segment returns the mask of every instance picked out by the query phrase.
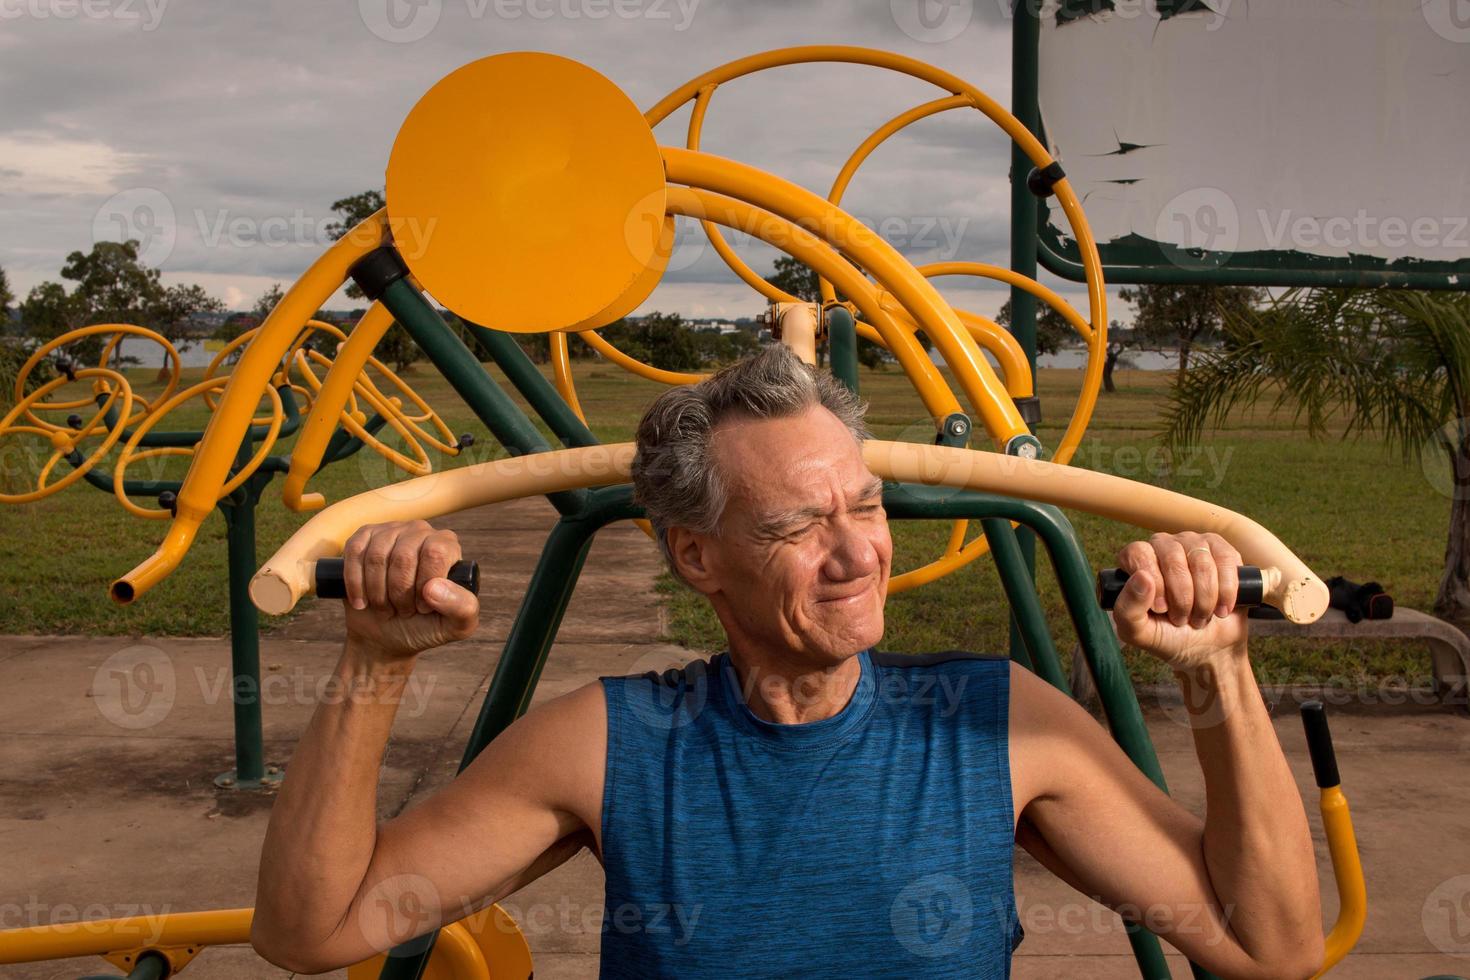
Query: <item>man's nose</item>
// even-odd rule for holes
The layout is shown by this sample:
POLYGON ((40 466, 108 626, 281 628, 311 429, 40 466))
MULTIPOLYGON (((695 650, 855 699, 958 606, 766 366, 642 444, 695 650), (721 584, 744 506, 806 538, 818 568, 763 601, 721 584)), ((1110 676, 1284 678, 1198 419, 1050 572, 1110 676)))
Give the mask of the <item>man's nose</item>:
POLYGON ((879 564, 877 549, 869 534, 862 528, 850 525, 839 527, 830 553, 826 572, 829 578, 840 581, 862 578, 877 571, 879 564))

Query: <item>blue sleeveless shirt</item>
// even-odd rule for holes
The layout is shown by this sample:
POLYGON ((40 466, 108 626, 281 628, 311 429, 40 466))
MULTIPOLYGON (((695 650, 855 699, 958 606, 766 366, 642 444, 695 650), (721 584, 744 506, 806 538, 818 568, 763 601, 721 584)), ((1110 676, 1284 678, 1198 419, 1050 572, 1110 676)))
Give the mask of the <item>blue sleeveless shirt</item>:
POLYGON ((1010 660, 960 652, 908 656, 869 649, 860 652, 861 678, 848 704, 831 718, 792 726, 765 721, 750 711, 727 652, 661 674, 601 678, 607 699, 608 745, 601 826, 606 884, 600 974, 604 979, 802 977, 1009 978, 1011 954, 1023 937, 1012 890, 1013 815, 1007 734, 1010 660))

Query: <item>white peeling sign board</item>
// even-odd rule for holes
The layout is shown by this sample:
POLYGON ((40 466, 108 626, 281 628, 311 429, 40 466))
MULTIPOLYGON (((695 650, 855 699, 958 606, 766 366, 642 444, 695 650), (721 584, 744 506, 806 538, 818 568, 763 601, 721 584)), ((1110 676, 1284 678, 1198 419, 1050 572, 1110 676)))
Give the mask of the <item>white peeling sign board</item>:
MULTIPOLYGON (((1198 281, 1264 284, 1388 284, 1429 288, 1470 288, 1470 0, 1068 0, 1041 6, 1038 95, 1042 135, 1082 202, 1110 280, 1128 282, 1198 281)), ((1054 197, 1041 212, 1040 259, 1051 271, 1080 280, 1079 254, 1054 197)))

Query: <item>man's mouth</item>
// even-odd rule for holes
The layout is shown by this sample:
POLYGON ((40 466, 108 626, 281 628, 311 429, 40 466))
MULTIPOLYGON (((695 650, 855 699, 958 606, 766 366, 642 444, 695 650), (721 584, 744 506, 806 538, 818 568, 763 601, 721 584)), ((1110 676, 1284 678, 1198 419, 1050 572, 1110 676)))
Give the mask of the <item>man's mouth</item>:
POLYGON ((859 590, 845 595, 829 597, 818 601, 826 603, 849 602, 853 601, 867 594, 872 586, 871 580, 859 590))

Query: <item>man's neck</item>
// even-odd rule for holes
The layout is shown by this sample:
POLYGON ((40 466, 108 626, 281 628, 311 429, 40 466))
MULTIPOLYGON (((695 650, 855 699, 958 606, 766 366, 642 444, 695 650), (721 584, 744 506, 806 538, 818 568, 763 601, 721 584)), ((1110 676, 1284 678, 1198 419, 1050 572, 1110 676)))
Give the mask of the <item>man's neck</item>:
POLYGON ((857 654, 837 664, 828 666, 803 665, 750 650, 734 642, 730 642, 730 658, 740 685, 740 692, 752 712, 761 719, 778 724, 799 724, 817 721, 837 715, 849 702, 861 677, 861 662, 857 654))

